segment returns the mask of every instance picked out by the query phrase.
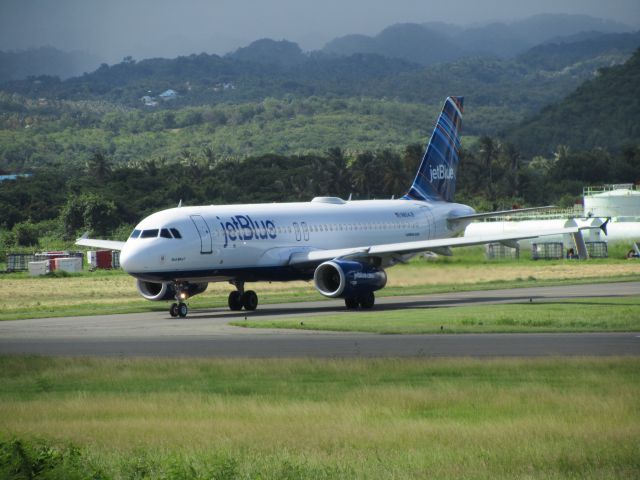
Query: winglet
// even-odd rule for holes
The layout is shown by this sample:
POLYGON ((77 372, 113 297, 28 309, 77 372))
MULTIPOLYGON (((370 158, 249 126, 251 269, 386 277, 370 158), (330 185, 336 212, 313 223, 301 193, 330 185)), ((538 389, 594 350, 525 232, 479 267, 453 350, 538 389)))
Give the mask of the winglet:
POLYGON ((599 228, 600 228, 602 232, 606 235, 608 235, 607 230, 607 226, 611 219, 609 216, 608 218, 606 218, 605 222, 602 223, 599 228))

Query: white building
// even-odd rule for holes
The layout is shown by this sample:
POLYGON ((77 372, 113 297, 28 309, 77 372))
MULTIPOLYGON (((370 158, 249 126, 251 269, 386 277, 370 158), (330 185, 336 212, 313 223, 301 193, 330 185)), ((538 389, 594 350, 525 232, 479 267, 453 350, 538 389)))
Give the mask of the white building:
MULTIPOLYGON (((573 226, 597 226, 609 218, 606 236, 601 229, 592 229, 583 231, 584 242, 605 242, 609 243, 622 242, 631 245, 635 242, 640 243, 640 190, 636 189, 632 183, 622 185, 609 185, 602 187, 586 187, 583 192, 584 218, 571 218, 552 213, 543 213, 494 221, 476 222, 469 225, 465 231, 465 236, 511 233, 535 232, 541 229, 561 228, 573 226)), ((553 237, 547 236, 537 239, 519 241, 521 248, 531 248, 531 243, 548 242, 562 242, 566 249, 573 248, 573 238, 569 235, 553 237)))

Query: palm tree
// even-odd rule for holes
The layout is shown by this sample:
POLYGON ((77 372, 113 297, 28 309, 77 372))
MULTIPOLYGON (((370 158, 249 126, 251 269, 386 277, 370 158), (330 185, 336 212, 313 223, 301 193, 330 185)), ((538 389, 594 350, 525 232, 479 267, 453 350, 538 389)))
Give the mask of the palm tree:
POLYGON ((368 199, 371 193, 370 190, 370 174, 371 176, 370 167, 374 160, 374 155, 370 152, 366 152, 358 155, 351 165, 350 169, 351 173, 352 185, 358 193, 365 194, 368 199))
POLYGON ((93 156, 89 160, 86 165, 88 172, 98 180, 102 180, 111 172, 110 163, 106 157, 102 152, 95 152, 93 156))
POLYGON ((508 195, 517 196, 519 193, 519 175, 520 161, 521 159, 520 154, 513 144, 507 143, 502 146, 501 150, 508 172, 508 178, 511 190, 508 195))
POLYGON ((487 188, 487 192, 490 199, 494 199, 493 174, 493 163, 496 157, 498 149, 498 145, 490 136, 483 136, 479 139, 480 149, 480 156, 486 172, 488 180, 487 188))
POLYGON ((381 170, 379 173, 384 193, 388 195, 397 195, 406 192, 409 186, 406 180, 406 173, 403 168, 403 163, 399 156, 388 150, 383 150, 378 156, 379 163, 381 170))

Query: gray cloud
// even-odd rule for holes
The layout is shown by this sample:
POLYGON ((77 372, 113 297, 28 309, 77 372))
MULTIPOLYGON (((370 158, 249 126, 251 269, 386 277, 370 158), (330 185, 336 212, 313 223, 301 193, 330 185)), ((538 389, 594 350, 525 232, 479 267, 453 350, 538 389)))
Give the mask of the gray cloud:
POLYGON ((0 49, 19 49, 49 45, 65 50, 84 50, 98 55, 112 64, 129 55, 139 58, 154 56, 172 57, 181 54, 205 52, 223 54, 259 38, 268 37, 278 39, 285 38, 299 42, 304 49, 320 48, 326 41, 336 36, 352 33, 373 34, 393 23, 439 21, 464 25, 495 20, 509 21, 540 13, 567 13, 584 14, 622 22, 637 28, 640 24, 640 2, 636 0, 555 0, 520 1, 516 0, 398 0, 277 0, 51 0, 1 0, 0 5, 0 49))

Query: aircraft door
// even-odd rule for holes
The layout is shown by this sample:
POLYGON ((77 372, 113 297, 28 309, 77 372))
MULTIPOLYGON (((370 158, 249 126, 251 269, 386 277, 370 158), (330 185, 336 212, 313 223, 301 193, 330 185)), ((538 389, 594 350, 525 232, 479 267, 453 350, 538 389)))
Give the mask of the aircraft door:
POLYGON ((430 210, 430 209, 426 207, 422 207, 421 211, 424 219, 425 225, 424 231, 426 235, 426 239, 431 239, 435 237, 435 223, 433 215, 430 210))
POLYGON ((212 254, 212 238, 210 229, 208 225, 202 216, 198 215, 191 215, 190 217, 195 225, 201 240, 201 254, 212 254))
POLYGON ((302 229, 303 235, 305 241, 309 241, 309 230, 307 225, 306 222, 301 222, 302 229))
POLYGON ((298 222, 293 222, 296 238, 297 241, 301 241, 301 230, 299 225, 298 222))

